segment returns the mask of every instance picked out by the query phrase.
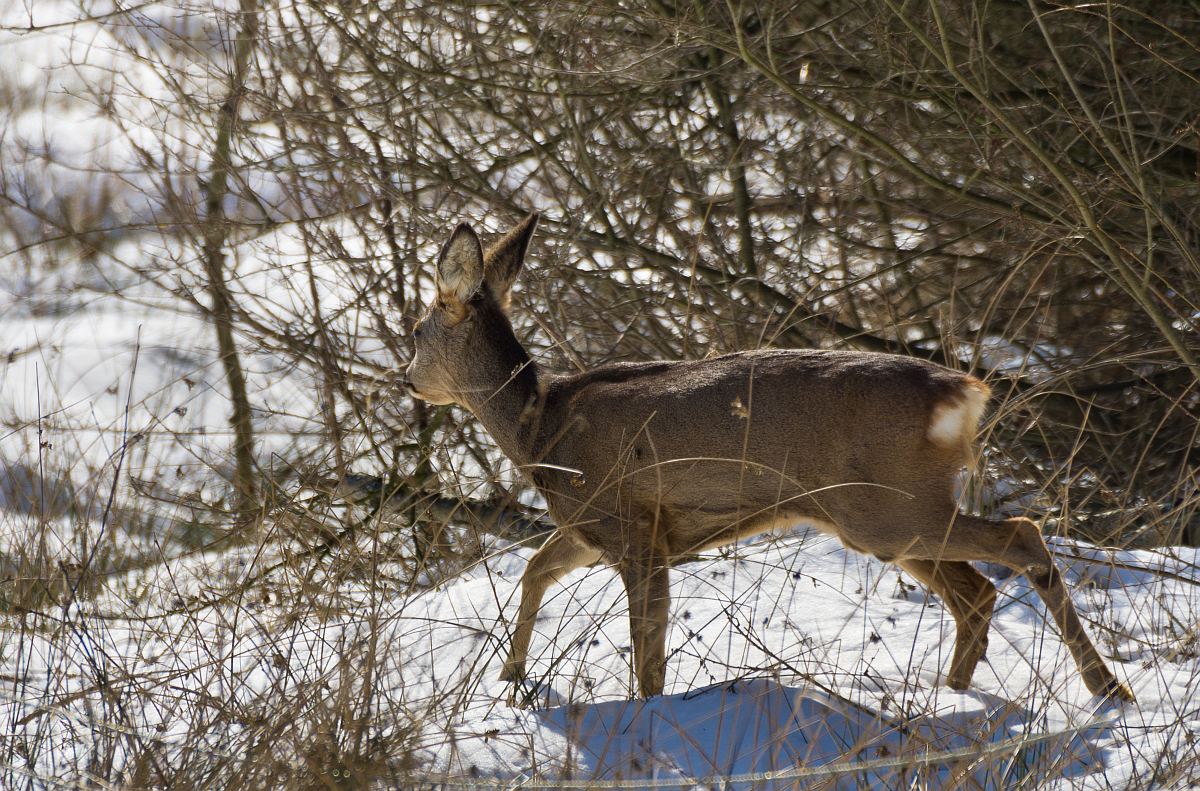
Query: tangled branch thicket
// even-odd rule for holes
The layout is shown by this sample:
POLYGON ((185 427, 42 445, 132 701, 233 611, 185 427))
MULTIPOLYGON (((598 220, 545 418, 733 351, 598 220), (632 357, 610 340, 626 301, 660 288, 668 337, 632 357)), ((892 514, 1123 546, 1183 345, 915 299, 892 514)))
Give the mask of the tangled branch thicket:
MULTIPOLYGON (((430 287, 426 262, 452 222, 466 217, 498 231, 532 207, 544 216, 534 275, 518 296, 522 337, 551 370, 615 360, 677 359, 757 346, 848 347, 922 356, 986 377, 1003 399, 990 435, 993 462, 1017 485, 1011 497, 1093 517, 1066 522, 1098 541, 1128 538, 1131 526, 1154 523, 1156 540, 1199 540, 1193 509, 1198 394, 1195 344, 1200 266, 1198 180, 1200 157, 1197 10, 1188 4, 896 3, 499 4, 391 6, 374 3, 303 3, 266 10, 239 142, 246 162, 277 174, 293 206, 315 208, 292 217, 309 259, 327 261, 362 284, 357 307, 372 312, 395 360, 407 360, 407 333, 430 287)), ((305 360, 362 413, 349 373, 379 368, 355 356, 348 326, 331 330, 345 306, 307 307, 298 325, 266 328, 242 305, 248 331, 261 338, 304 339, 305 360)), ((397 404, 389 431, 373 439, 391 446, 428 420, 420 405, 397 404)), ((464 456, 488 440, 456 413, 441 440, 464 456)), ((474 455, 487 469, 497 457, 474 455)))
MULTIPOLYGON (((62 291, 30 287, 24 310, 47 317, 77 309, 89 291, 205 317, 218 331, 170 363, 220 371, 222 398, 228 433, 176 430, 186 411, 152 394, 134 404, 130 371, 123 419, 92 433, 51 414, 5 426, 1 496, 41 528, 61 517, 80 525, 73 564, 54 557, 46 542, 15 559, 0 554, 0 577, 34 582, 0 601, 14 619, 62 605, 64 641, 92 627, 67 609, 109 574, 210 548, 244 551, 256 576, 241 578, 234 558, 219 596, 202 583, 171 614, 229 605, 262 581, 263 608, 293 594, 311 604, 352 577, 394 594, 430 586, 480 556, 488 539, 446 524, 540 533, 535 497, 468 412, 417 403, 391 385, 411 354, 411 329, 433 293, 430 263, 452 226, 463 219, 493 235, 536 208, 543 218, 512 308, 519 339, 545 369, 565 372, 618 360, 689 359, 755 347, 851 348, 923 357, 980 376, 997 393, 984 438, 988 485, 968 488, 972 509, 1044 515, 1046 528, 1114 546, 1200 545, 1197 474, 1200 388, 1200 4, 1170 0, 1065 5, 1037 0, 796 2, 380 2, 373 0, 117 4, 115 12, 82 0, 73 20, 34 29, 5 16, 9 38, 79 33, 65 60, 70 84, 47 77, 41 93, 0 74, 0 236, 10 267, 2 282, 63 283, 62 291), (76 167, 55 146, 30 144, 28 118, 105 123, 120 157, 76 167), (114 524, 161 542, 140 556, 110 545, 114 524), (400 539, 378 529, 385 501, 408 516, 400 539), (271 533, 279 545, 256 556, 243 540, 271 533), (365 502, 365 511, 324 509, 345 497, 365 502), (67 189, 63 180, 87 172, 89 189, 67 189), (86 454, 111 439, 101 463, 86 454), (325 492, 298 505, 297 490, 325 492), (73 441, 53 449, 52 431, 73 441)), ((362 776, 398 771, 383 745, 412 742, 423 715, 379 729, 373 717, 390 706, 353 635, 340 645, 343 698, 326 700, 330 679, 290 681, 269 729, 236 731, 260 786, 271 787, 273 768, 255 763, 274 740, 311 759, 296 785, 324 783, 349 752, 362 776)), ((90 689, 45 689, 45 699, 99 701, 96 717, 116 724, 106 761, 138 732, 107 675, 90 689)), ((190 733, 217 740, 260 715, 253 706, 202 694, 190 733)), ((162 778, 177 753, 129 747, 131 778, 162 778)), ((205 782, 226 772, 216 752, 202 763, 205 782)), ((1181 629, 1178 652, 1194 651, 1195 632, 1181 629)), ((263 653, 284 678, 293 669, 263 653)))

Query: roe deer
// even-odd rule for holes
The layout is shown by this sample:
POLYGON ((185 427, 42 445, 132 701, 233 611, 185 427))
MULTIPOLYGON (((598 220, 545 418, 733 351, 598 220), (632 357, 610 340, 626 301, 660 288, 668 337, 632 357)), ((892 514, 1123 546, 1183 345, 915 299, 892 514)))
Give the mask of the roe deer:
POLYGON ((1038 527, 1028 518, 985 519, 958 512, 954 494, 957 474, 973 460, 974 438, 990 389, 976 378, 926 361, 883 354, 814 350, 745 351, 699 361, 609 364, 581 374, 554 376, 543 373, 517 340, 505 310, 538 220, 535 212, 485 251, 470 225, 459 224, 440 252, 435 269, 436 301, 414 329, 415 353, 405 375, 410 394, 437 404, 458 403, 472 412, 516 466, 542 493, 558 529, 530 561, 522 579, 521 603, 502 679, 521 680, 536 616, 547 587, 577 567, 601 560, 616 567, 627 591, 635 673, 643 697, 663 692, 670 558, 722 545, 748 535, 805 522, 838 537, 846 547, 897 564, 939 595, 956 620, 956 639, 947 685, 965 690, 985 649, 996 589, 969 561, 994 561, 1025 575, 1044 600, 1091 693, 1133 702, 1133 692, 1114 676, 1087 636, 1038 527))

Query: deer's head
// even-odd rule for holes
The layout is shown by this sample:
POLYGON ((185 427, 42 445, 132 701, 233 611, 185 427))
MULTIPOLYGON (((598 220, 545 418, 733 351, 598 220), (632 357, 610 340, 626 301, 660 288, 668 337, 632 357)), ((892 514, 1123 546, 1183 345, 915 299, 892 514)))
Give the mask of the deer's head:
POLYGON ((468 407, 490 397, 511 378, 514 368, 530 360, 514 334, 506 312, 513 283, 521 269, 538 217, 535 211, 485 252, 475 231, 466 222, 458 225, 440 252, 435 271, 436 299, 414 329, 415 354, 406 372, 406 386, 411 395, 436 404, 458 403, 468 407))

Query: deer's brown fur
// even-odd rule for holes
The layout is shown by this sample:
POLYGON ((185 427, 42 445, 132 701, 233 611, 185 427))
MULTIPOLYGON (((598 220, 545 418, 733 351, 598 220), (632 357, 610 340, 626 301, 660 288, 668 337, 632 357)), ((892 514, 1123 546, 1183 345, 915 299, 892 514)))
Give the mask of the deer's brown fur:
POLYGON ((437 265, 437 301, 417 326, 416 353, 406 375, 412 394, 439 404, 455 402, 472 411, 516 466, 543 493, 558 530, 528 564, 504 678, 521 678, 537 611, 547 587, 574 568, 600 560, 617 567, 628 593, 635 671, 643 696, 663 691, 670 558, 803 521, 838 537, 846 547, 898 564, 941 597, 957 621, 956 644, 947 681, 954 689, 965 689, 985 648, 996 589, 969 561, 992 561, 1026 575, 1049 608, 1091 692, 1132 701, 1130 688, 1118 681, 1088 639, 1036 524, 1025 518, 983 519, 958 512, 954 495, 957 475, 974 457, 974 438, 990 389, 974 377, 914 358, 857 352, 778 350, 741 352, 699 361, 612 364, 570 376, 545 375, 517 341, 505 309, 538 219, 532 214, 485 252, 471 227, 460 223, 442 250, 437 265))

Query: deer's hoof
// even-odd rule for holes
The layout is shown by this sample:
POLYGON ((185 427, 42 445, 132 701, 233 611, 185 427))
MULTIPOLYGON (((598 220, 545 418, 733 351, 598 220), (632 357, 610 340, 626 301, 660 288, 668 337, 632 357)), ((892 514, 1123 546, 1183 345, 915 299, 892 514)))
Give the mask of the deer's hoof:
POLYGON ((499 676, 499 680, 514 683, 520 683, 526 680, 525 662, 517 662, 510 659, 505 661, 503 668, 499 676))
POLYGON ((1136 704, 1136 699, 1133 692, 1127 684, 1119 681, 1115 678, 1111 678, 1106 681, 1105 686, 1101 693, 1104 697, 1113 700, 1117 700, 1131 704, 1136 704))

